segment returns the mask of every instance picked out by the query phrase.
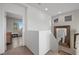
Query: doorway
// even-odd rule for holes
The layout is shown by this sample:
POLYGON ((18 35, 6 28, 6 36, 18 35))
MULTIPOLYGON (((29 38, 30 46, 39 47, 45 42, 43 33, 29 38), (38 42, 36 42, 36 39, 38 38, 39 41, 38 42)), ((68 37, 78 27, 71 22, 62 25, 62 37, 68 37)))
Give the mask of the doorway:
POLYGON ((21 16, 19 15, 14 14, 9 12, 6 12, 6 51, 8 51, 9 50, 23 45, 23 20, 21 16))

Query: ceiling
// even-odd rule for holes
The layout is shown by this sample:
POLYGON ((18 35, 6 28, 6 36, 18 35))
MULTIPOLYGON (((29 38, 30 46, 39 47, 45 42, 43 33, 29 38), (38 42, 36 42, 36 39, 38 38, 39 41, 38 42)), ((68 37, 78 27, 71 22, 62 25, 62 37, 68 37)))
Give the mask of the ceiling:
POLYGON ((77 10, 79 9, 79 3, 26 3, 29 4, 31 6, 35 7, 43 11, 44 11, 48 14, 52 16, 53 16, 64 13, 77 10), (45 8, 49 8, 48 9, 46 12, 45 10, 45 8))

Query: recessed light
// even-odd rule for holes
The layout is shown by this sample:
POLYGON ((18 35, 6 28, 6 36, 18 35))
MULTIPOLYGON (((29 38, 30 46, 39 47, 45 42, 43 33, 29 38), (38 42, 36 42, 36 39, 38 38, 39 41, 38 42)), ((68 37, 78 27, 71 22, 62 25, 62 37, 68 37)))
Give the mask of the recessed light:
POLYGON ((48 8, 45 8, 45 11, 48 11, 48 8))
POLYGON ((59 11, 58 14, 61 14, 63 12, 59 11))

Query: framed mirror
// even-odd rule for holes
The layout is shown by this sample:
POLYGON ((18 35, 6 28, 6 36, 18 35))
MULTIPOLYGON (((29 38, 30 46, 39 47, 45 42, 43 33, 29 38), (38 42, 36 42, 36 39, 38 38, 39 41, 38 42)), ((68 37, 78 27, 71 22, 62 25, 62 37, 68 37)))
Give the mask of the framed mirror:
POLYGON ((54 34, 57 39, 58 39, 59 43, 59 45, 69 48, 70 48, 70 26, 68 25, 64 26, 54 26, 54 34))

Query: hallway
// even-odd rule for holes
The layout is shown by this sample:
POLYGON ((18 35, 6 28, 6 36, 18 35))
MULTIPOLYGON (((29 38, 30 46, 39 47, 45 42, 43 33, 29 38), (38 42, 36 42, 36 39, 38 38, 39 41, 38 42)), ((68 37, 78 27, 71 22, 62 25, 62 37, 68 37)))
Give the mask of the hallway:
POLYGON ((14 48, 5 52, 3 55, 33 55, 33 53, 26 47, 22 46, 20 47, 14 48))
POLYGON ((77 42, 79 33, 79 26, 78 28, 79 22, 79 4, 69 3, 65 4, 59 3, 61 4, 57 3, 50 3, 52 4, 46 3, 47 4, 43 3, 32 3, 34 4, 30 3, 21 3, 23 4, 19 3, 13 4, 14 3, 9 4, 9 3, 7 4, 3 3, 5 4, 0 4, 0 18, 1 16, 0 21, 0 54, 5 55, 46 55, 44 54, 49 55, 55 55, 57 53, 59 55, 67 55, 72 54, 70 55, 75 55, 79 53, 79 42, 77 42), (59 50, 60 47, 58 46, 64 46, 59 50), (60 8, 61 10, 57 9, 60 8), (53 51, 53 52, 51 51, 52 49, 53 51), (58 53, 56 52, 59 51, 58 53), (5 51, 6 49, 6 53, 5 51))

